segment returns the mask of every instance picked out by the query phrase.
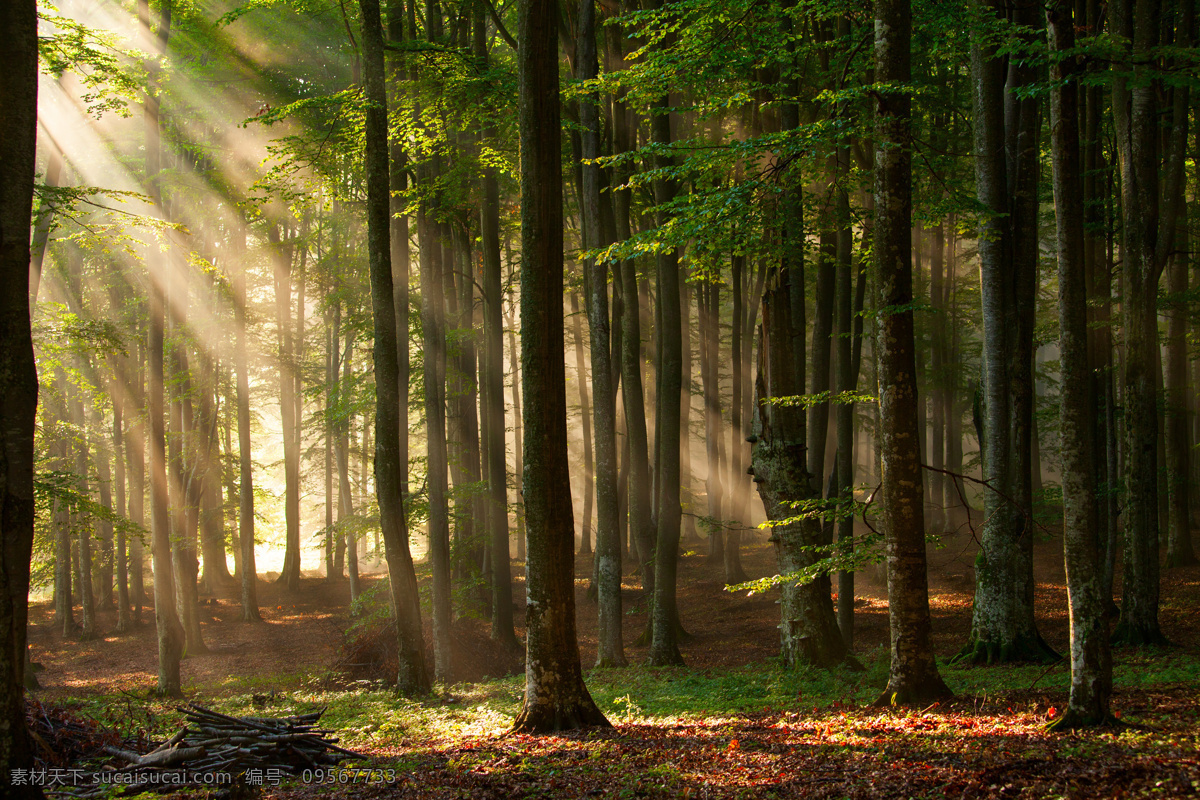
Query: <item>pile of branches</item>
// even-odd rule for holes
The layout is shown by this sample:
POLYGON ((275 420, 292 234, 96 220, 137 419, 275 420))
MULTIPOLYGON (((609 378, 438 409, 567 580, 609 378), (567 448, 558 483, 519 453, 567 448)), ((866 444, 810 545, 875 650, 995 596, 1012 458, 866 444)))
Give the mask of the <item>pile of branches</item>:
POLYGON ((280 718, 228 716, 196 704, 177 708, 187 718, 187 725, 168 740, 149 752, 142 754, 115 747, 105 747, 106 752, 127 762, 124 772, 133 773, 167 770, 184 770, 194 773, 224 773, 240 775, 251 769, 279 769, 290 774, 337 764, 347 758, 365 758, 361 754, 339 747, 332 730, 317 728, 324 709, 304 715, 280 718))
POLYGON ((78 715, 63 707, 48 705, 32 699, 26 701, 26 724, 33 745, 35 765, 40 769, 69 767, 80 762, 103 757, 107 748, 121 743, 121 737, 114 731, 89 718, 78 715))

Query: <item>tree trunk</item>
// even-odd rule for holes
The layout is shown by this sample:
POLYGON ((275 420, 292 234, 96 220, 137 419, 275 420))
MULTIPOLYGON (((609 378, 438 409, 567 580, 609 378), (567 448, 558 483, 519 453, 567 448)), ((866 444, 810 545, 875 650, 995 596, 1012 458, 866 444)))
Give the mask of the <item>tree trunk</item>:
MULTIPOLYGON (((822 524, 819 518, 807 517, 798 521, 795 503, 820 498, 806 466, 805 412, 801 407, 773 404, 774 398, 796 396, 802 392, 803 374, 797 370, 796 346, 803 346, 803 338, 796 336, 793 295, 803 274, 798 265, 781 269, 763 294, 756 386, 756 410, 753 424, 751 470, 767 515, 774 524, 771 537, 782 576, 810 568, 821 556, 813 550, 822 540, 822 524)), ((808 575, 802 584, 790 579, 781 589, 781 650, 784 663, 793 668, 809 665, 830 669, 846 661, 848 654, 844 640, 839 634, 827 584, 808 575)))
POLYGON ((268 233, 269 245, 274 272, 280 395, 281 421, 283 432, 285 485, 285 557, 278 580, 288 591, 299 591, 300 567, 299 508, 299 453, 294 434, 296 427, 295 367, 293 341, 291 267, 291 244, 281 243, 280 226, 272 223, 268 233))
POLYGON ((245 262, 245 222, 240 216, 235 222, 237 233, 236 252, 242 263, 238 264, 232 277, 235 304, 234 357, 236 377, 239 482, 238 533, 241 552, 240 596, 242 622, 261 622, 257 598, 257 574, 255 558, 255 535, 252 450, 251 451, 249 380, 247 361, 247 266, 245 262))
POLYGON ((925 705, 952 695, 938 673, 931 646, 921 465, 917 429, 918 399, 916 391, 912 301, 911 229, 912 193, 911 158, 911 97, 906 90, 911 77, 911 21, 909 0, 875 0, 875 43, 876 117, 874 253, 879 292, 880 328, 878 359, 882 481, 880 503, 887 564, 891 664, 888 684, 876 705, 925 705))
MULTIPOLYGON (((703 396, 707 477, 705 485, 707 504, 708 529, 711 540, 710 561, 725 564, 726 538, 724 528, 723 491, 719 468, 720 407, 719 386, 716 378, 717 370, 717 348, 719 340, 715 330, 717 324, 714 318, 712 296, 717 288, 706 280, 695 287, 700 334, 701 381, 703 396)), ((741 581, 727 579, 726 583, 737 583, 741 581)))
MULTIPOLYGON (((433 576, 433 614, 435 675, 438 680, 449 680, 451 666, 450 635, 451 616, 449 514, 447 500, 448 477, 445 393, 443 383, 445 372, 445 354, 442 258, 436 223, 431 217, 432 210, 426 200, 418 210, 418 227, 422 304, 422 324, 424 340, 424 401, 426 418, 428 521, 429 554, 433 576)), ((427 181, 433 180, 436 165, 423 164, 417 175, 427 181)))
MULTIPOLYGON (((127 450, 124 445, 125 432, 123 421, 123 410, 128 394, 127 386, 114 386, 112 393, 113 401, 112 447, 113 453, 113 485, 115 492, 115 509, 118 516, 127 518, 126 471, 127 450)), ((132 625, 129 584, 128 553, 125 526, 121 525, 116 529, 114 558, 116 575, 117 633, 130 631, 132 625)), ((121 356, 122 378, 127 379, 127 359, 121 356)))
MULTIPOLYGON (((1190 409, 1188 403, 1187 303, 1183 300, 1189 289, 1189 243, 1185 189, 1186 177, 1177 182, 1178 196, 1166 199, 1177 204, 1175 245, 1169 258, 1168 295, 1173 301, 1168 313, 1167 367, 1165 372, 1166 398, 1165 475, 1167 483, 1168 519, 1167 568, 1199 564, 1191 539, 1190 477, 1191 467, 1190 409)), ((1178 138, 1182 150, 1187 140, 1190 91, 1182 85, 1172 89, 1175 130, 1171 134, 1178 138)), ((1178 28, 1175 45, 1183 50, 1192 47, 1195 18, 1195 3, 1181 3, 1178 7, 1178 28)))
MULTIPOLYGON (((591 525, 593 505, 594 473, 592 445, 592 427, 591 410, 588 393, 588 378, 584 355, 584 340, 582 328, 582 318, 578 293, 571 291, 570 302, 576 364, 576 378, 579 396, 583 458, 583 507, 582 511, 579 554, 592 554, 591 525)), ((585 277, 585 293, 590 296, 591 292, 585 277)))
POLYGON ((524 390, 524 500, 528 523, 526 691, 523 706, 514 723, 515 731, 532 733, 608 724, 584 686, 575 629, 573 558, 573 518, 569 480, 563 322, 563 270, 559 92, 556 8, 549 0, 519 0, 518 101, 520 144, 522 269, 521 282, 522 377, 524 390))
POLYGON ((398 640, 397 689, 406 695, 423 694, 429 690, 417 582, 409 547, 402 492, 407 465, 401 462, 399 449, 401 420, 398 390, 400 383, 397 353, 397 328, 393 294, 390 237, 389 169, 387 141, 387 104, 384 69, 383 34, 378 0, 359 0, 363 23, 364 81, 367 105, 365 122, 368 234, 374 340, 373 360, 376 379, 376 425, 375 482, 398 640))
MULTIPOLYGON (((158 695, 181 698, 180 661, 184 645, 184 635, 175 606, 175 583, 171 559, 171 552, 164 397, 164 338, 166 307, 164 293, 165 277, 161 274, 150 280, 147 333, 149 442, 150 458, 152 559, 154 574, 154 602, 159 656, 158 695)), ((158 177, 160 169, 160 129, 158 96, 148 91, 145 102, 146 172, 147 191, 156 209, 161 211, 158 177)), ((165 54, 170 32, 172 5, 169 1, 160 8, 159 21, 152 34, 148 0, 138 0, 139 21, 147 38, 153 37, 159 57, 165 54)), ((158 69, 151 64, 152 81, 158 78, 158 69)))
MULTIPOLYGON (((526 545, 526 533, 524 505, 521 499, 523 479, 523 457, 521 444, 523 440, 522 415, 520 392, 520 369, 519 364, 520 356, 516 341, 516 326, 511 311, 506 317, 506 325, 509 337, 509 352, 514 425, 514 463, 513 472, 518 493, 518 500, 516 504, 517 542, 517 561, 524 562, 527 554, 526 545)), ((510 257, 507 262, 511 265, 514 263, 510 257)))
POLYGON ((931 337, 931 372, 928 384, 932 403, 931 438, 928 462, 933 469, 928 473, 931 517, 928 523, 931 532, 938 536, 947 530, 946 510, 947 496, 944 476, 946 440, 946 375, 945 344, 947 307, 944 275, 945 261, 945 221, 940 221, 932 230, 930 259, 931 267, 930 291, 933 310, 931 337))
MULTIPOLYGON (((657 255, 656 286, 659 323, 656 332, 658 347, 655 435, 657 445, 655 467, 657 534, 656 540, 654 601, 651 615, 652 638, 648 663, 655 666, 677 665, 684 663, 678 647, 677 575, 681 520, 680 447, 683 343, 679 285, 680 272, 678 247, 657 255)), ((668 97, 664 95, 656 101, 651 121, 652 141, 662 146, 670 146, 672 136, 668 97)), ((656 223, 660 228, 667 224, 670 215, 662 208, 676 196, 677 187, 673 179, 661 178, 654 181, 654 198, 657 208, 656 223)), ((655 156, 656 170, 668 170, 674 163, 673 156, 655 156)))
POLYGON ((6 765, 0 783, 0 793, 15 800, 43 797, 41 786, 16 785, 13 777, 15 769, 33 770, 34 764, 27 734, 24 692, 30 563, 34 534, 34 442, 38 389, 30 319, 30 230, 35 176, 38 68, 37 13, 33 0, 15 0, 0 8, 0 26, 5 32, 7 58, 0 82, 0 106, 5 109, 0 138, 0 284, 6 288, 0 295, 0 454, 0 528, 3 532, 0 560, 0 636, 7 644, 0 658, 0 721, 6 733, 0 737, 0 763, 6 765))
MULTIPOLYGON (((834 342, 835 389, 840 393, 849 393, 857 389, 852 336, 853 239, 848 190, 844 187, 850 172, 850 150, 844 145, 837 150, 838 189, 835 201, 839 226, 836 245, 836 278, 834 306, 834 318, 837 337, 834 342)), ((837 448, 835 484, 837 488, 836 496, 840 502, 852 503, 854 460, 853 447, 855 406, 844 397, 835 406, 835 431, 837 448)), ((848 650, 853 650, 854 618, 854 572, 843 570, 837 576, 837 615, 839 628, 848 650)), ((852 553, 854 549, 853 529, 854 515, 843 510, 837 521, 836 536, 838 553, 852 553)), ((849 22, 843 18, 839 23, 841 36, 850 36, 849 22)))
MULTIPOLYGON (((484 330, 485 344, 481 385, 483 392, 482 414, 486 420, 485 460, 487 465, 488 495, 487 519, 491 574, 491 637, 513 651, 521 647, 514 630, 512 581, 510 555, 507 488, 507 456, 505 432, 503 338, 503 302, 499 212, 500 206, 498 173, 494 166, 485 166, 481 177, 482 199, 480 210, 481 253, 483 262, 484 330)), ((475 3, 475 55, 483 65, 487 63, 485 6, 482 0, 475 3)), ((482 147, 494 147, 496 136, 494 124, 483 125, 480 136, 482 147)))
MULTIPOLYGON (((596 453, 595 475, 597 499, 596 564, 598 611, 598 638, 597 667, 626 666, 622 636, 621 573, 622 558, 619 525, 619 497, 617 479, 617 448, 614 373, 611 361, 608 297, 608 264, 590 258, 584 262, 589 291, 587 305, 592 371, 596 453)), ((599 94, 593 93, 580 99, 581 149, 584 161, 581 170, 581 214, 585 249, 593 249, 607 243, 601 222, 601 170, 593 161, 600 155, 599 94)), ((586 81, 598 75, 595 22, 595 0, 580 0, 577 46, 577 78, 586 81)))
MULTIPOLYGON (((971 49, 975 129, 975 167, 978 199, 988 211, 979 240, 984 330, 984 405, 983 478, 989 483, 985 491, 985 523, 975 567, 976 588, 971 635, 957 658, 980 662, 1058 659, 1037 631, 1034 614, 1032 489, 1031 474, 1034 303, 1037 279, 1037 209, 1039 105, 1035 98, 1017 98, 1017 92, 1038 80, 1034 68, 1013 58, 1007 65, 994 46, 974 38, 971 49)), ((1012 12, 1015 22, 1033 26, 1040 20, 1033 6, 1021 6, 1012 12)), ((1005 0, 987 0, 988 16, 1004 17, 1005 0)))
POLYGON ((1071 649, 1071 692, 1067 711, 1051 724, 1059 730, 1109 722, 1108 704, 1112 689, 1111 659, 1107 637, 1107 617, 1101 589, 1097 479, 1093 457, 1094 429, 1091 420, 1091 379, 1088 360, 1086 265, 1084 257, 1084 212, 1079 140, 1078 85, 1073 79, 1078 72, 1074 59, 1065 56, 1075 48, 1073 21, 1069 3, 1060 0, 1047 10, 1052 54, 1063 59, 1051 61, 1051 114, 1053 181, 1057 225, 1061 378, 1060 421, 1064 518, 1064 545, 1068 590, 1071 649))
POLYGON ((1183 166, 1185 124, 1176 117, 1165 164, 1166 179, 1160 204, 1160 170, 1159 123, 1160 85, 1152 79, 1150 54, 1159 43, 1160 5, 1156 0, 1123 0, 1110 9, 1116 35, 1131 43, 1125 69, 1114 73, 1112 103, 1120 158, 1123 225, 1122 299, 1124 352, 1122 377, 1125 439, 1125 540, 1122 615, 1113 636, 1113 643, 1148 646, 1167 642, 1159 627, 1159 552, 1157 454, 1158 415, 1155 371, 1159 356, 1157 316, 1157 288, 1163 268, 1174 245, 1183 166))

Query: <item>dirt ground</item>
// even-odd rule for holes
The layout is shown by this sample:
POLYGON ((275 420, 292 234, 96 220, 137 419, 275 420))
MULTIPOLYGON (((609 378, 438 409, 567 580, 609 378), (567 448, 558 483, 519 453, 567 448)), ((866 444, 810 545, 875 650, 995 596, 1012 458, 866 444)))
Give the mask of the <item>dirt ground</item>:
MULTIPOLYGON (((242 624, 235 586, 204 598, 202 627, 209 653, 188 655, 182 666, 184 686, 218 687, 231 679, 291 673, 309 675, 325 673, 337 660, 337 651, 349 621, 349 583, 306 577, 298 594, 287 593, 276 584, 260 581, 259 592, 263 625, 242 624)), ((760 662, 779 653, 777 591, 753 596, 725 591, 721 565, 708 562, 706 540, 686 542, 680 572, 679 605, 682 623, 691 636, 680 645, 687 664, 698 669, 735 667, 760 662)), ((43 687, 36 695, 44 699, 94 693, 143 692, 156 683, 157 663, 153 608, 142 608, 142 624, 126 634, 115 634, 115 611, 99 613, 100 637, 89 641, 64 638, 53 622, 50 603, 31 606, 31 657, 46 668, 37 675, 43 687)), ((976 543, 966 525, 929 551, 933 639, 938 656, 950 657, 963 645, 969 631, 976 543)), ((1066 600, 1060 538, 1042 532, 1035 545, 1038 614, 1041 633, 1052 646, 1064 653, 1068 643, 1066 600)), ((1200 597, 1200 568, 1164 571, 1161 622, 1168 639, 1186 648, 1196 648, 1199 633, 1193 619, 1200 597)), ((459 679, 472 680, 521 670, 521 655, 510 656, 487 640, 486 623, 466 619, 458 625, 459 679)), ((856 651, 863 652, 888 643, 886 590, 881 567, 870 567, 856 577, 856 651)), ((596 661, 596 606, 585 598, 592 558, 582 555, 576 559, 577 615, 582 664, 587 668, 596 661)), ((645 660, 646 648, 632 644, 647 622, 638 577, 630 573, 624 584, 626 654, 632 661, 645 660)), ((751 578, 776 574, 773 549, 762 536, 743 543, 743 564, 751 578)), ((523 634, 524 598, 522 569, 514 569, 514 599, 519 635, 523 634)))

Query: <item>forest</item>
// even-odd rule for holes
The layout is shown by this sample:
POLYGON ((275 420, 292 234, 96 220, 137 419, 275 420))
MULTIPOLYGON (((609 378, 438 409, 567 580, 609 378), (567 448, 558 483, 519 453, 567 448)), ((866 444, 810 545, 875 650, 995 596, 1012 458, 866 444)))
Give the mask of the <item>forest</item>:
POLYGON ((4 798, 163 796, 191 798, 457 797, 1179 797, 1200 795, 1200 571, 1193 534, 1200 515, 1200 0, 56 0, 4 0, 0 12, 8 56, 0 73, 0 361, 0 745, 4 798))

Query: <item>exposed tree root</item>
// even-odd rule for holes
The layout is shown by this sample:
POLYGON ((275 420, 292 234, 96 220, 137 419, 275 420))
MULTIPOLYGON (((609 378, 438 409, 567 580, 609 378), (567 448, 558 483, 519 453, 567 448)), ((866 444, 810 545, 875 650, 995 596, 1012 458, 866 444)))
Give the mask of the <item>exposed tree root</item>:
POLYGON ((1038 633, 1031 637, 1022 637, 1010 643, 1002 643, 985 641, 973 634, 970 640, 950 661, 950 665, 961 664, 988 665, 1003 663, 1053 663, 1061 660, 1062 656, 1053 649, 1038 633))

